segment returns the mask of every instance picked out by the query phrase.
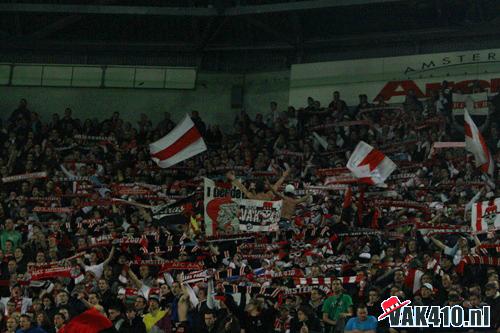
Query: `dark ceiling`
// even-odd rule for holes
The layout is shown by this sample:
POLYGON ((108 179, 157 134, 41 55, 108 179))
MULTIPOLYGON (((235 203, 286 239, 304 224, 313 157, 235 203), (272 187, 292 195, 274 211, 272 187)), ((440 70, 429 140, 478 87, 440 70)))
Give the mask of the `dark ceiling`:
POLYGON ((117 63, 197 66, 205 70, 230 70, 245 71, 285 67, 293 63, 326 60, 348 54, 360 57, 378 52, 383 56, 393 53, 423 53, 429 45, 447 45, 460 47, 465 42, 487 47, 498 45, 500 38, 500 0, 418 0, 408 1, 386 0, 314 0, 288 1, 280 0, 96 0, 10 0, 0 0, 0 61, 25 62, 117 63))

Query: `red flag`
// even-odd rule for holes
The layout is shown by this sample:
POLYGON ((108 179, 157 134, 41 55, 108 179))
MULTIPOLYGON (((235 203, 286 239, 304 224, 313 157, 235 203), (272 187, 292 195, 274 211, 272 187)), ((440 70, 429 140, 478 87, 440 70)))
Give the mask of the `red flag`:
POLYGON ((378 208, 375 208, 374 212, 373 213, 371 225, 371 228, 375 229, 379 229, 378 220, 380 216, 380 212, 378 208))
POLYGON ((351 206, 352 202, 352 191, 351 187, 348 187, 346 193, 345 191, 344 201, 342 207, 344 209, 345 209, 351 206))
POLYGON ((150 152, 154 161, 162 168, 167 168, 207 150, 206 145, 201 135, 191 119, 187 114, 183 121, 164 137, 155 142, 150 144, 150 152))
POLYGON ((94 308, 90 308, 84 312, 74 317, 65 325, 60 329, 59 329, 58 333, 97 333, 112 326, 112 322, 107 318, 101 314, 98 310, 94 308))

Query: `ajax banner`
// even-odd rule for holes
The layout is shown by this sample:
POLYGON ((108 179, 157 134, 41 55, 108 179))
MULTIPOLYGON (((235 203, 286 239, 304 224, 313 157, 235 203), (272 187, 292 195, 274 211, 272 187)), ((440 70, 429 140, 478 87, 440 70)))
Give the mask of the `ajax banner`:
POLYGON ((214 236, 220 234, 230 234, 238 232, 239 228, 239 223, 237 215, 239 201, 243 198, 243 194, 240 190, 228 183, 220 182, 216 182, 208 178, 204 178, 204 212, 205 232, 207 236, 214 236))
POLYGON ((282 201, 272 201, 250 200, 245 199, 240 201, 239 210, 239 215, 240 231, 257 232, 267 232, 278 231, 278 223, 280 219, 282 206, 282 201))
POLYGON ((500 198, 496 198, 489 201, 478 202, 473 205, 471 215, 471 224, 472 230, 479 232, 487 232, 496 230, 500 229, 500 198))
POLYGON ((281 215, 282 201, 267 201, 243 199, 243 193, 238 189, 232 186, 228 183, 216 182, 205 177, 204 182, 204 210, 205 232, 207 236, 214 236, 224 234, 228 235, 243 232, 269 232, 278 230, 278 224, 281 215))

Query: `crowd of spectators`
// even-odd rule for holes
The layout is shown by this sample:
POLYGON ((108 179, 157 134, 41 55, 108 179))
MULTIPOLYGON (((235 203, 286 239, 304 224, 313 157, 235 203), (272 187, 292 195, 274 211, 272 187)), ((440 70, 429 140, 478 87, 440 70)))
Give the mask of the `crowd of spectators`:
MULTIPOLYGON (((148 144, 169 133, 176 125, 168 112, 156 126, 143 113, 137 123, 127 122, 116 111, 107 119, 76 119, 69 108, 44 120, 24 101, 0 125, 0 221, 2 228, 0 235, 0 332, 43 333, 57 332, 87 309, 95 308, 113 323, 105 332, 211 332, 251 333, 412 332, 412 329, 396 329, 376 319, 382 313, 381 302, 391 296, 420 305, 462 305, 465 309, 491 305, 491 327, 476 330, 499 332, 500 297, 498 265, 464 263, 463 258, 474 254, 498 259, 498 233, 494 230, 479 234, 469 232, 471 203, 499 197, 498 171, 489 179, 474 166, 473 158, 460 148, 433 150, 433 142, 464 141, 462 117, 452 115, 450 90, 445 87, 424 101, 409 93, 403 105, 387 105, 382 97, 372 104, 366 95, 359 95, 359 105, 349 108, 337 91, 326 108, 310 97, 305 107, 282 110, 275 102, 254 117, 241 110, 232 128, 223 130, 216 124, 205 124, 198 112, 192 111, 192 119, 208 146, 208 151, 168 169, 159 169, 149 157, 148 144), (208 240, 203 229, 203 177, 242 188, 249 198, 285 201, 279 231, 235 239, 229 236, 208 240), (342 173, 350 154, 361 139, 382 151, 399 166, 384 188, 328 183, 329 171, 342 173), (174 223, 156 214, 159 209, 179 202, 188 207, 174 223), (409 203, 398 207, 376 205, 379 199, 409 203), (441 225, 455 228, 448 232, 432 232, 441 225), (163 269, 165 263, 178 263, 177 269, 163 269)), ((488 116, 474 117, 497 164, 500 159, 498 110, 492 102, 488 116)), ((446 332, 443 328, 429 328, 424 331, 446 332)))

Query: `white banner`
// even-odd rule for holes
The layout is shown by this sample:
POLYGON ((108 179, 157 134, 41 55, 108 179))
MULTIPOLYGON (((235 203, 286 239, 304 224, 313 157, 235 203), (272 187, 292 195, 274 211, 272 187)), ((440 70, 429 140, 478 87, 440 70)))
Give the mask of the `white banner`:
POLYGON ((220 234, 232 234, 239 231, 238 208, 239 201, 243 198, 243 194, 238 188, 231 186, 231 183, 215 182, 208 178, 204 178, 204 214, 205 232, 207 236, 212 236, 220 234))
POLYGON ((429 157, 433 155, 434 154, 436 150, 440 149, 455 148, 465 148, 465 142, 434 142, 429 153, 429 157))
POLYGON ((240 231, 247 232, 269 232, 278 231, 278 223, 281 217, 282 201, 267 201, 243 199, 244 200, 240 200, 239 213, 239 217, 240 231))
POLYGON ((267 201, 243 199, 243 194, 238 188, 234 187, 229 183, 217 182, 204 177, 204 210, 205 232, 207 236, 214 236, 224 234, 228 235, 242 232, 264 232, 277 231, 279 222, 281 215, 282 201, 267 201))
POLYGON ((488 115, 488 96, 486 92, 481 93, 469 94, 456 94, 454 93, 452 98, 453 102, 453 115, 463 115, 464 109, 468 110, 469 114, 474 115, 488 115))
POLYGON ((471 224, 472 230, 479 232, 485 232, 500 229, 500 198, 496 198, 496 199, 488 201, 479 202, 473 205, 471 215, 471 224))

